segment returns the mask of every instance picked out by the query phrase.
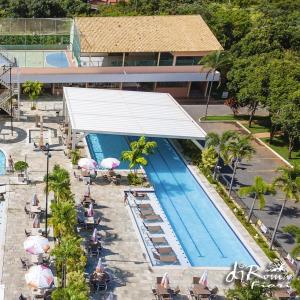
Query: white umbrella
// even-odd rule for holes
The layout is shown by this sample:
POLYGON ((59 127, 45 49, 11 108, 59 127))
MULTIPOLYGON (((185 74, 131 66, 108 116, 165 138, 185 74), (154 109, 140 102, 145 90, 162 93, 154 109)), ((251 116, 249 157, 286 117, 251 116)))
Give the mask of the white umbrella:
POLYGON ((208 272, 209 271, 205 270, 201 277, 199 281, 199 283, 206 287, 207 287, 208 283, 208 272))
POLYGON ((48 239, 40 236, 29 236, 24 242, 24 249, 25 249, 27 253, 35 255, 42 254, 46 253, 49 249, 50 247, 48 239))
POLYGON ((36 192, 33 196, 32 201, 32 206, 36 206, 38 203, 38 198, 36 192))
POLYGON ((80 158, 78 162, 78 166, 84 169, 89 170, 95 170, 97 166, 97 162, 95 160, 88 158, 80 158))
POLYGON ((105 268, 102 262, 102 261, 101 257, 100 257, 97 264, 96 269, 97 272, 103 272, 105 268))
POLYGON ((120 161, 118 159, 114 158, 106 158, 102 160, 100 164, 101 166, 102 167, 106 169, 113 169, 119 166, 120 165, 120 161))
POLYGON ((37 266, 32 266, 29 270, 25 275, 25 280, 27 284, 33 288, 49 288, 52 284, 54 280, 54 277, 52 272, 50 269, 43 265, 35 265, 37 266))
POLYGON ((170 288, 169 287, 169 280, 168 273, 165 273, 163 276, 161 283, 161 287, 162 286, 166 289, 170 288))
POLYGON ((35 214, 33 221, 33 228, 40 228, 40 222, 38 214, 35 214))

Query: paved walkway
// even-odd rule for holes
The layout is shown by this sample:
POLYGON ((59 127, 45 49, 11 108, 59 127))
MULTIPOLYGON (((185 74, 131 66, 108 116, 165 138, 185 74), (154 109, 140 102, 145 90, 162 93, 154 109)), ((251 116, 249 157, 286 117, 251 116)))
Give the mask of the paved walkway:
MULTIPOLYGON (((265 147, 253 140, 253 145, 256 151, 256 153, 249 162, 245 161, 241 165, 237 170, 236 181, 234 184, 234 189, 252 184, 255 176, 262 176, 267 182, 271 182, 278 174, 276 171, 278 167, 287 166, 278 157, 265 147)), ((276 237, 289 253, 295 244, 293 238, 289 235, 282 232, 282 227, 291 224, 299 225, 300 211, 300 203, 295 203, 291 201, 288 202, 281 221, 279 232, 276 237)), ((273 230, 280 210, 283 196, 280 192, 275 196, 266 196, 266 207, 260 211, 256 205, 255 209, 255 213, 258 218, 262 220, 265 225, 271 230, 273 230)), ((221 133, 228 130, 234 130, 241 133, 245 133, 241 128, 234 123, 208 122, 201 122, 201 127, 207 132, 214 132, 221 133)), ((223 172, 228 178, 230 181, 231 175, 231 169, 223 170, 223 172)), ((249 208, 251 204, 251 199, 245 197, 243 201, 249 208)))

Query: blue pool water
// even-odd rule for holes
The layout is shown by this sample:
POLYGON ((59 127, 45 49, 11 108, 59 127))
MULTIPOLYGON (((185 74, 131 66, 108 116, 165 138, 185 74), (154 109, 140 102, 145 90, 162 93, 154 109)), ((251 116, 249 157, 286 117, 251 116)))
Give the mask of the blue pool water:
MULTIPOLYGON (((249 265, 252 264, 257 264, 253 258, 228 224, 177 153, 173 147, 166 139, 154 138, 158 145, 154 155, 148 156, 148 164, 145 169, 148 176, 155 189, 156 195, 174 231, 192 266, 225 267, 232 265, 235 261, 249 265)), ((87 137, 87 141, 91 155, 95 159, 99 162, 106 157, 119 157, 122 151, 128 149, 128 141, 132 141, 134 138, 112 135, 91 134, 87 137)), ((127 168, 126 163, 120 167, 127 168)))
POLYGON ((4 153, 0 150, 0 175, 4 175, 6 170, 6 158, 4 153))
POLYGON ((69 66, 68 60, 65 53, 63 52, 50 52, 46 54, 46 62, 48 66, 52 67, 56 67, 65 68, 69 66))

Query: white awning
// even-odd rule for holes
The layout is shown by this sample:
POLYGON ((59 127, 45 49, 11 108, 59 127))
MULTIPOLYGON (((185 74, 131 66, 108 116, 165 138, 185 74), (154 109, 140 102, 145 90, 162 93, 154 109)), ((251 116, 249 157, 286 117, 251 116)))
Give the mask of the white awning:
POLYGON ((113 134, 139 136, 147 136, 186 139, 204 139, 205 133, 201 128, 183 109, 170 94, 166 93, 141 92, 133 91, 81 88, 64 87, 64 98, 66 102, 67 113, 71 124, 72 130, 79 132, 113 134))

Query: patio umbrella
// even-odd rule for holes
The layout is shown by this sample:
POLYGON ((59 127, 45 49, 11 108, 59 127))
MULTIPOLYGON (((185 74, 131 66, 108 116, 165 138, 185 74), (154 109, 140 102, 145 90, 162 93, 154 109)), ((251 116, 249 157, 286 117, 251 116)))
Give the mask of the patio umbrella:
POLYGON ((88 217, 92 217, 94 214, 93 208, 93 204, 91 203, 90 203, 87 213, 88 217))
POLYGON ((91 238, 93 242, 96 242, 98 238, 97 235, 97 228, 95 228, 92 235, 92 238, 91 238))
POLYGON ((50 247, 48 239, 40 236, 29 236, 24 242, 24 249, 25 249, 27 253, 34 255, 43 254, 47 252, 50 248, 50 247))
POLYGON ((95 170, 97 166, 97 162, 95 160, 88 158, 80 158, 78 162, 78 166, 84 169, 89 170, 95 170))
POLYGON ((32 201, 32 206, 36 206, 38 203, 38 198, 36 192, 33 196, 32 201))
POLYGON ((100 164, 101 166, 102 167, 106 169, 113 169, 119 166, 120 165, 120 161, 118 159, 114 158, 106 158, 102 160, 100 164))
POLYGON ((205 270, 201 277, 199 281, 199 283, 206 287, 207 287, 208 283, 208 272, 209 271, 205 270))
POLYGON ((162 286, 166 289, 170 288, 169 287, 169 280, 168 273, 165 273, 163 276, 161 283, 161 287, 162 286))
POLYGON ((97 264, 96 269, 97 272, 104 272, 105 267, 104 266, 102 262, 102 261, 101 257, 100 257, 97 264))
POLYGON ((33 228, 40 228, 40 222, 38 214, 35 214, 33 221, 33 228))
POLYGON ((54 278, 52 271, 47 267, 43 265, 35 265, 37 266, 32 266, 29 270, 25 275, 25 280, 27 284, 28 285, 33 288, 48 288, 53 284, 54 278))
POLYGON ((39 147, 43 147, 44 146, 44 142, 43 127, 43 117, 41 114, 40 119, 40 136, 39 143, 39 147))

